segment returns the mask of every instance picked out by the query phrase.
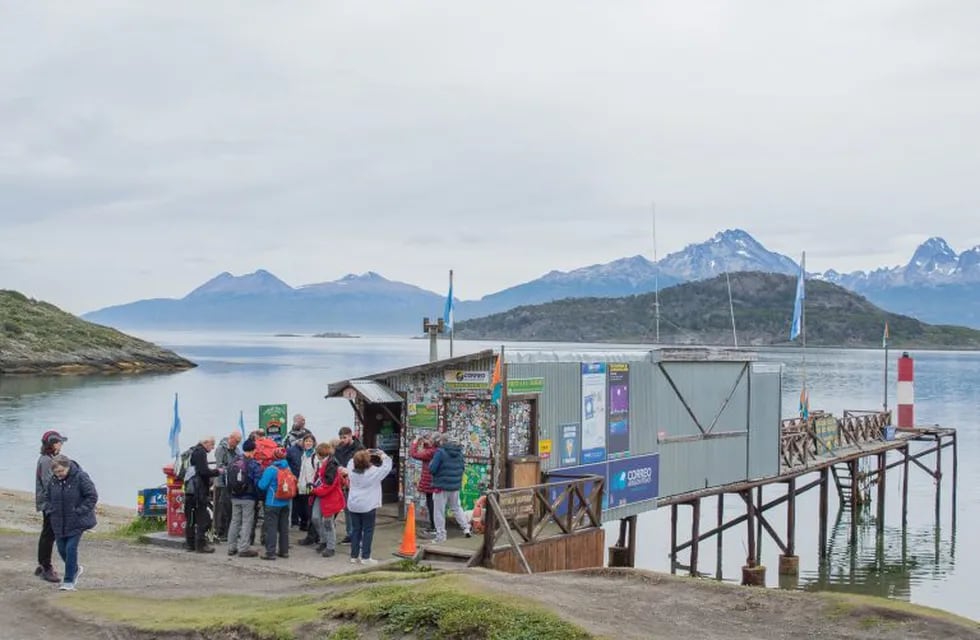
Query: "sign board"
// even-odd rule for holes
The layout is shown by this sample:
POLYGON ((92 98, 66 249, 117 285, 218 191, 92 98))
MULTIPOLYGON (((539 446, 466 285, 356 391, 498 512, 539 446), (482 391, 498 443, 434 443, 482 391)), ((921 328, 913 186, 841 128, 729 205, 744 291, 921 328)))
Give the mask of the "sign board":
POLYGON ((561 447, 559 451, 560 457, 560 466, 564 467, 577 466, 579 457, 579 439, 578 434, 579 428, 579 424, 565 424, 558 427, 561 434, 561 447))
POLYGON ((613 460, 608 463, 608 478, 607 491, 609 508, 613 508, 657 498, 659 493, 659 454, 653 454, 613 460))
POLYGON ((581 447, 581 464, 589 464, 606 460, 607 451, 606 414, 606 405, 607 382, 606 377, 607 367, 605 363, 581 363, 582 418, 581 447))
POLYGON ((446 370, 444 374, 444 384, 447 389, 452 390, 480 390, 489 388, 490 378, 491 374, 487 371, 446 370))
POLYGON ((438 404, 410 403, 407 406, 408 420, 410 426, 423 429, 436 429, 438 426, 438 404))
POLYGON ((629 385, 629 363, 608 363, 608 403, 607 439, 608 457, 611 459, 628 455, 630 443, 629 385))
POLYGON ((534 510, 534 494, 533 490, 524 490, 520 491, 515 491, 499 494, 498 501, 503 516, 508 519, 532 515, 534 510))
POLYGON ((545 460, 551 458, 552 446, 552 441, 549 439, 544 439, 539 441, 538 452, 540 459, 545 460))
POLYGON ((544 391, 544 377, 534 377, 530 378, 507 378, 507 394, 509 395, 540 394, 544 391))
POLYGON ((280 442, 288 428, 286 424, 288 413, 286 404, 259 405, 259 420, 258 424, 259 428, 263 430, 267 437, 280 442))
POLYGON ((837 420, 830 414, 817 417, 813 419, 814 434, 816 439, 816 445, 817 455, 829 453, 840 446, 837 420))

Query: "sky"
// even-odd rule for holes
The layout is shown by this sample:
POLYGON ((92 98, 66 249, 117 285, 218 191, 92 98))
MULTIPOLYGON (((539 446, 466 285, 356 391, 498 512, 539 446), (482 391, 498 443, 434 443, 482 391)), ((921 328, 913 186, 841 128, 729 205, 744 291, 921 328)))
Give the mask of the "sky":
POLYGON ((653 258, 652 203, 656 202, 656 246, 661 256, 729 228, 744 228, 770 249, 795 257, 806 249, 808 271, 868 269, 907 262, 916 246, 930 236, 943 236, 959 252, 980 243, 980 193, 976 188, 980 143, 980 3, 969 0, 827 2, 743 1, 493 2, 53 2, 0 0, 0 288, 13 288, 77 313, 143 298, 180 297, 222 271, 242 274, 264 267, 295 287, 371 270, 442 293, 451 267, 457 296, 468 300, 542 275, 638 254, 653 258))

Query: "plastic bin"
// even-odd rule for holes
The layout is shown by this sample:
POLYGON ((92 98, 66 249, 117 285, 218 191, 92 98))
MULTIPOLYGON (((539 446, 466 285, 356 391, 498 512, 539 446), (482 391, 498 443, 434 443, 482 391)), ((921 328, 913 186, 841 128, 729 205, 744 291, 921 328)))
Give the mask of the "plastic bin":
POLYGON ((884 428, 884 440, 891 441, 895 439, 896 431, 896 427, 892 425, 886 425, 884 428))

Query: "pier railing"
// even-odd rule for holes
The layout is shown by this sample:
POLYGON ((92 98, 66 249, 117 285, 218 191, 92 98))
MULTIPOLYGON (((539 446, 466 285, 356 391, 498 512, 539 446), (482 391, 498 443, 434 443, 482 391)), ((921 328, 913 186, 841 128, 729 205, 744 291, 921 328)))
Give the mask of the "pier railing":
POLYGON ((605 488, 605 478, 594 475, 585 475, 527 487, 487 492, 484 520, 484 545, 474 562, 490 568, 518 572, 547 571, 602 566, 604 556, 602 524, 602 498, 605 488))
POLYGON ((804 466, 823 457, 841 447, 848 446, 860 447, 862 443, 885 440, 885 426, 891 424, 891 413, 882 411, 845 410, 842 418, 836 418, 832 415, 817 411, 812 413, 807 419, 797 418, 781 421, 781 459, 784 467, 804 466))

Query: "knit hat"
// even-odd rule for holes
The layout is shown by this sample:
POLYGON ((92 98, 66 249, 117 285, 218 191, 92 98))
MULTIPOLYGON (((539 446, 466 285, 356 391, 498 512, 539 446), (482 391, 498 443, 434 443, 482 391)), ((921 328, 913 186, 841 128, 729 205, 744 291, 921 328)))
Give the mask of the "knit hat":
POLYGON ((244 452, 251 452, 256 449, 255 440, 250 439, 243 442, 242 448, 244 452))

